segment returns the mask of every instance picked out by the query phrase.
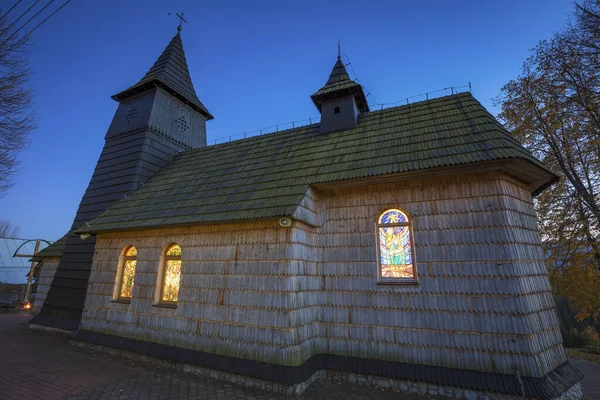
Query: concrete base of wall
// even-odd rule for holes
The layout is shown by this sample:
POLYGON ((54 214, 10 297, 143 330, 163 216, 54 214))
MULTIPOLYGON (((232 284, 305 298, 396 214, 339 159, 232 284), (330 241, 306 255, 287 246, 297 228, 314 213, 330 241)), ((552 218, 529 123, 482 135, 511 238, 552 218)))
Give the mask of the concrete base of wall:
POLYGON ((62 329, 34 323, 30 323, 29 325, 29 329, 36 330, 47 331, 59 333, 69 336, 73 335, 74 332, 73 332, 69 330, 62 329))

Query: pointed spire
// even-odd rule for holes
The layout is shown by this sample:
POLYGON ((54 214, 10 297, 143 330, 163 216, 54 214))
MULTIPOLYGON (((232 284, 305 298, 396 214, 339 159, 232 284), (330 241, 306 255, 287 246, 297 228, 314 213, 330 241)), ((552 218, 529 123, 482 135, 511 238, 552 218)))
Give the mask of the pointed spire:
POLYGON ((350 95, 354 96, 358 108, 360 112, 368 112, 369 110, 368 104, 361 85, 351 80, 345 66, 341 60, 340 51, 338 42, 338 57, 328 80, 324 86, 311 96, 311 98, 319 110, 320 112, 324 101, 332 100, 350 95))
POLYGON ((182 12, 181 14, 177 13, 176 14, 176 15, 180 20, 178 28, 177 27, 178 32, 181 32, 182 28, 182 22, 188 23, 187 22, 183 17, 184 13, 182 12))
POLYGON ((177 33, 151 68, 137 84, 111 97, 119 102, 134 95, 154 87, 160 87, 167 91, 200 113, 208 120, 214 118, 199 99, 195 91, 189 72, 180 34, 180 28, 177 33))

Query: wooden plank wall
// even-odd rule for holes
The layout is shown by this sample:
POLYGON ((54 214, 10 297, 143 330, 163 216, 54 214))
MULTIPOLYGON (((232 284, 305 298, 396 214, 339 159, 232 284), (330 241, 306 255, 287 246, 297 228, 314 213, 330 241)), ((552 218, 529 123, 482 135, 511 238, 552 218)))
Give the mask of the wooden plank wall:
POLYGON ((39 274, 36 280, 37 287, 33 303, 32 312, 35 316, 39 312, 42 307, 60 261, 60 257, 45 257, 41 264, 39 274))
POLYGON ((294 365, 297 358, 293 354, 299 329, 291 329, 291 312, 296 308, 293 270, 300 267, 293 258, 292 229, 280 227, 277 219, 263 222, 128 233, 115 233, 99 236, 84 313, 83 326, 87 329, 216 353, 294 365), (159 258, 162 250, 172 242, 182 246, 182 279, 178 307, 174 309, 153 307, 159 258), (137 247, 138 258, 131 304, 111 303, 117 268, 117 259, 123 248, 130 244, 137 247))
MULTIPOLYGON (((174 115, 170 115, 170 126, 166 121, 170 111, 179 107, 185 115, 193 113, 195 120, 194 127, 204 124, 204 118, 172 96, 158 89, 141 95, 120 104, 106 136, 106 141, 89 184, 79 206, 71 231, 96 217, 116 201, 139 187, 175 156, 193 146, 199 146, 206 142, 204 131, 198 133, 178 130, 174 115), (135 116, 128 120, 127 114, 133 107, 137 107, 135 116), (157 131, 156 127, 149 125, 152 121, 166 131, 157 131)), ((95 245, 95 237, 84 241, 80 240, 78 235, 70 234, 67 239, 65 249, 44 305, 39 315, 43 317, 57 318, 71 322, 63 327, 68 329, 79 322, 81 317, 95 245)))
POLYGON ((505 175, 479 174, 463 177, 335 191, 323 194, 321 201, 327 222, 317 230, 322 248, 322 263, 318 266, 325 279, 324 290, 328 299, 321 309, 320 334, 327 337, 327 351, 340 354, 512 374, 518 366, 522 375, 542 376, 566 361, 549 281, 541 249, 540 239, 531 196, 526 186, 505 175), (377 285, 375 275, 375 247, 374 223, 379 213, 389 207, 400 207, 412 216, 419 285, 412 287, 377 285))
POLYGON ((514 374, 516 365, 524 376, 541 376, 566 361, 543 257, 531 197, 525 186, 503 174, 477 174, 463 177, 370 186, 366 188, 309 192, 299 212, 319 227, 296 221, 291 228, 280 227, 277 220, 145 231, 101 234, 98 238, 83 319, 85 329, 215 353, 287 365, 299 365, 313 354, 326 353, 514 374), (415 286, 377 285, 374 222, 379 213, 389 207, 402 207, 413 219, 419 284, 415 286), (170 243, 178 243, 183 249, 182 285, 177 309, 152 307, 161 250, 170 243), (130 243, 138 248, 138 261, 131 305, 111 302, 120 251, 130 243))

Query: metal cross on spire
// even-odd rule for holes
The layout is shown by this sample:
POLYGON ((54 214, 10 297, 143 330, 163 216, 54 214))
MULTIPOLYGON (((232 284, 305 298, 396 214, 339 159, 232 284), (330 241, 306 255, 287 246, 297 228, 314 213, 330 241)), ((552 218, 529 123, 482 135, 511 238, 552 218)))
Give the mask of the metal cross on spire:
POLYGON ((338 59, 342 58, 341 57, 341 52, 340 48, 341 40, 338 40, 338 59))
POLYGON ((180 20, 178 28, 177 28, 180 33, 182 29, 182 22, 188 23, 187 22, 183 17, 184 13, 182 11, 181 15, 178 13, 176 13, 176 15, 180 20))

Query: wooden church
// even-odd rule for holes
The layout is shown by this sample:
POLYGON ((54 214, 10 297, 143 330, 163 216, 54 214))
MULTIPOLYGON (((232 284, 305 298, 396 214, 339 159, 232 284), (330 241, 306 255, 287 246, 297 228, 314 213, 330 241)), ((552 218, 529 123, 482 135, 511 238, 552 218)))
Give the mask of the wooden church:
POLYGON ((43 305, 31 324, 73 331, 75 340, 126 350, 177 362, 201 374, 291 395, 300 393, 318 378, 427 395, 436 394, 457 399, 579 399, 581 374, 569 364, 564 351, 542 249, 532 199, 558 178, 514 139, 470 93, 461 93, 387 109, 370 110, 361 86, 351 80, 339 56, 327 81, 311 98, 321 114, 320 123, 207 147, 205 123, 213 117, 194 92, 179 31, 141 81, 113 97, 119 104, 105 138, 106 142, 67 238, 37 254, 46 275, 43 305))

